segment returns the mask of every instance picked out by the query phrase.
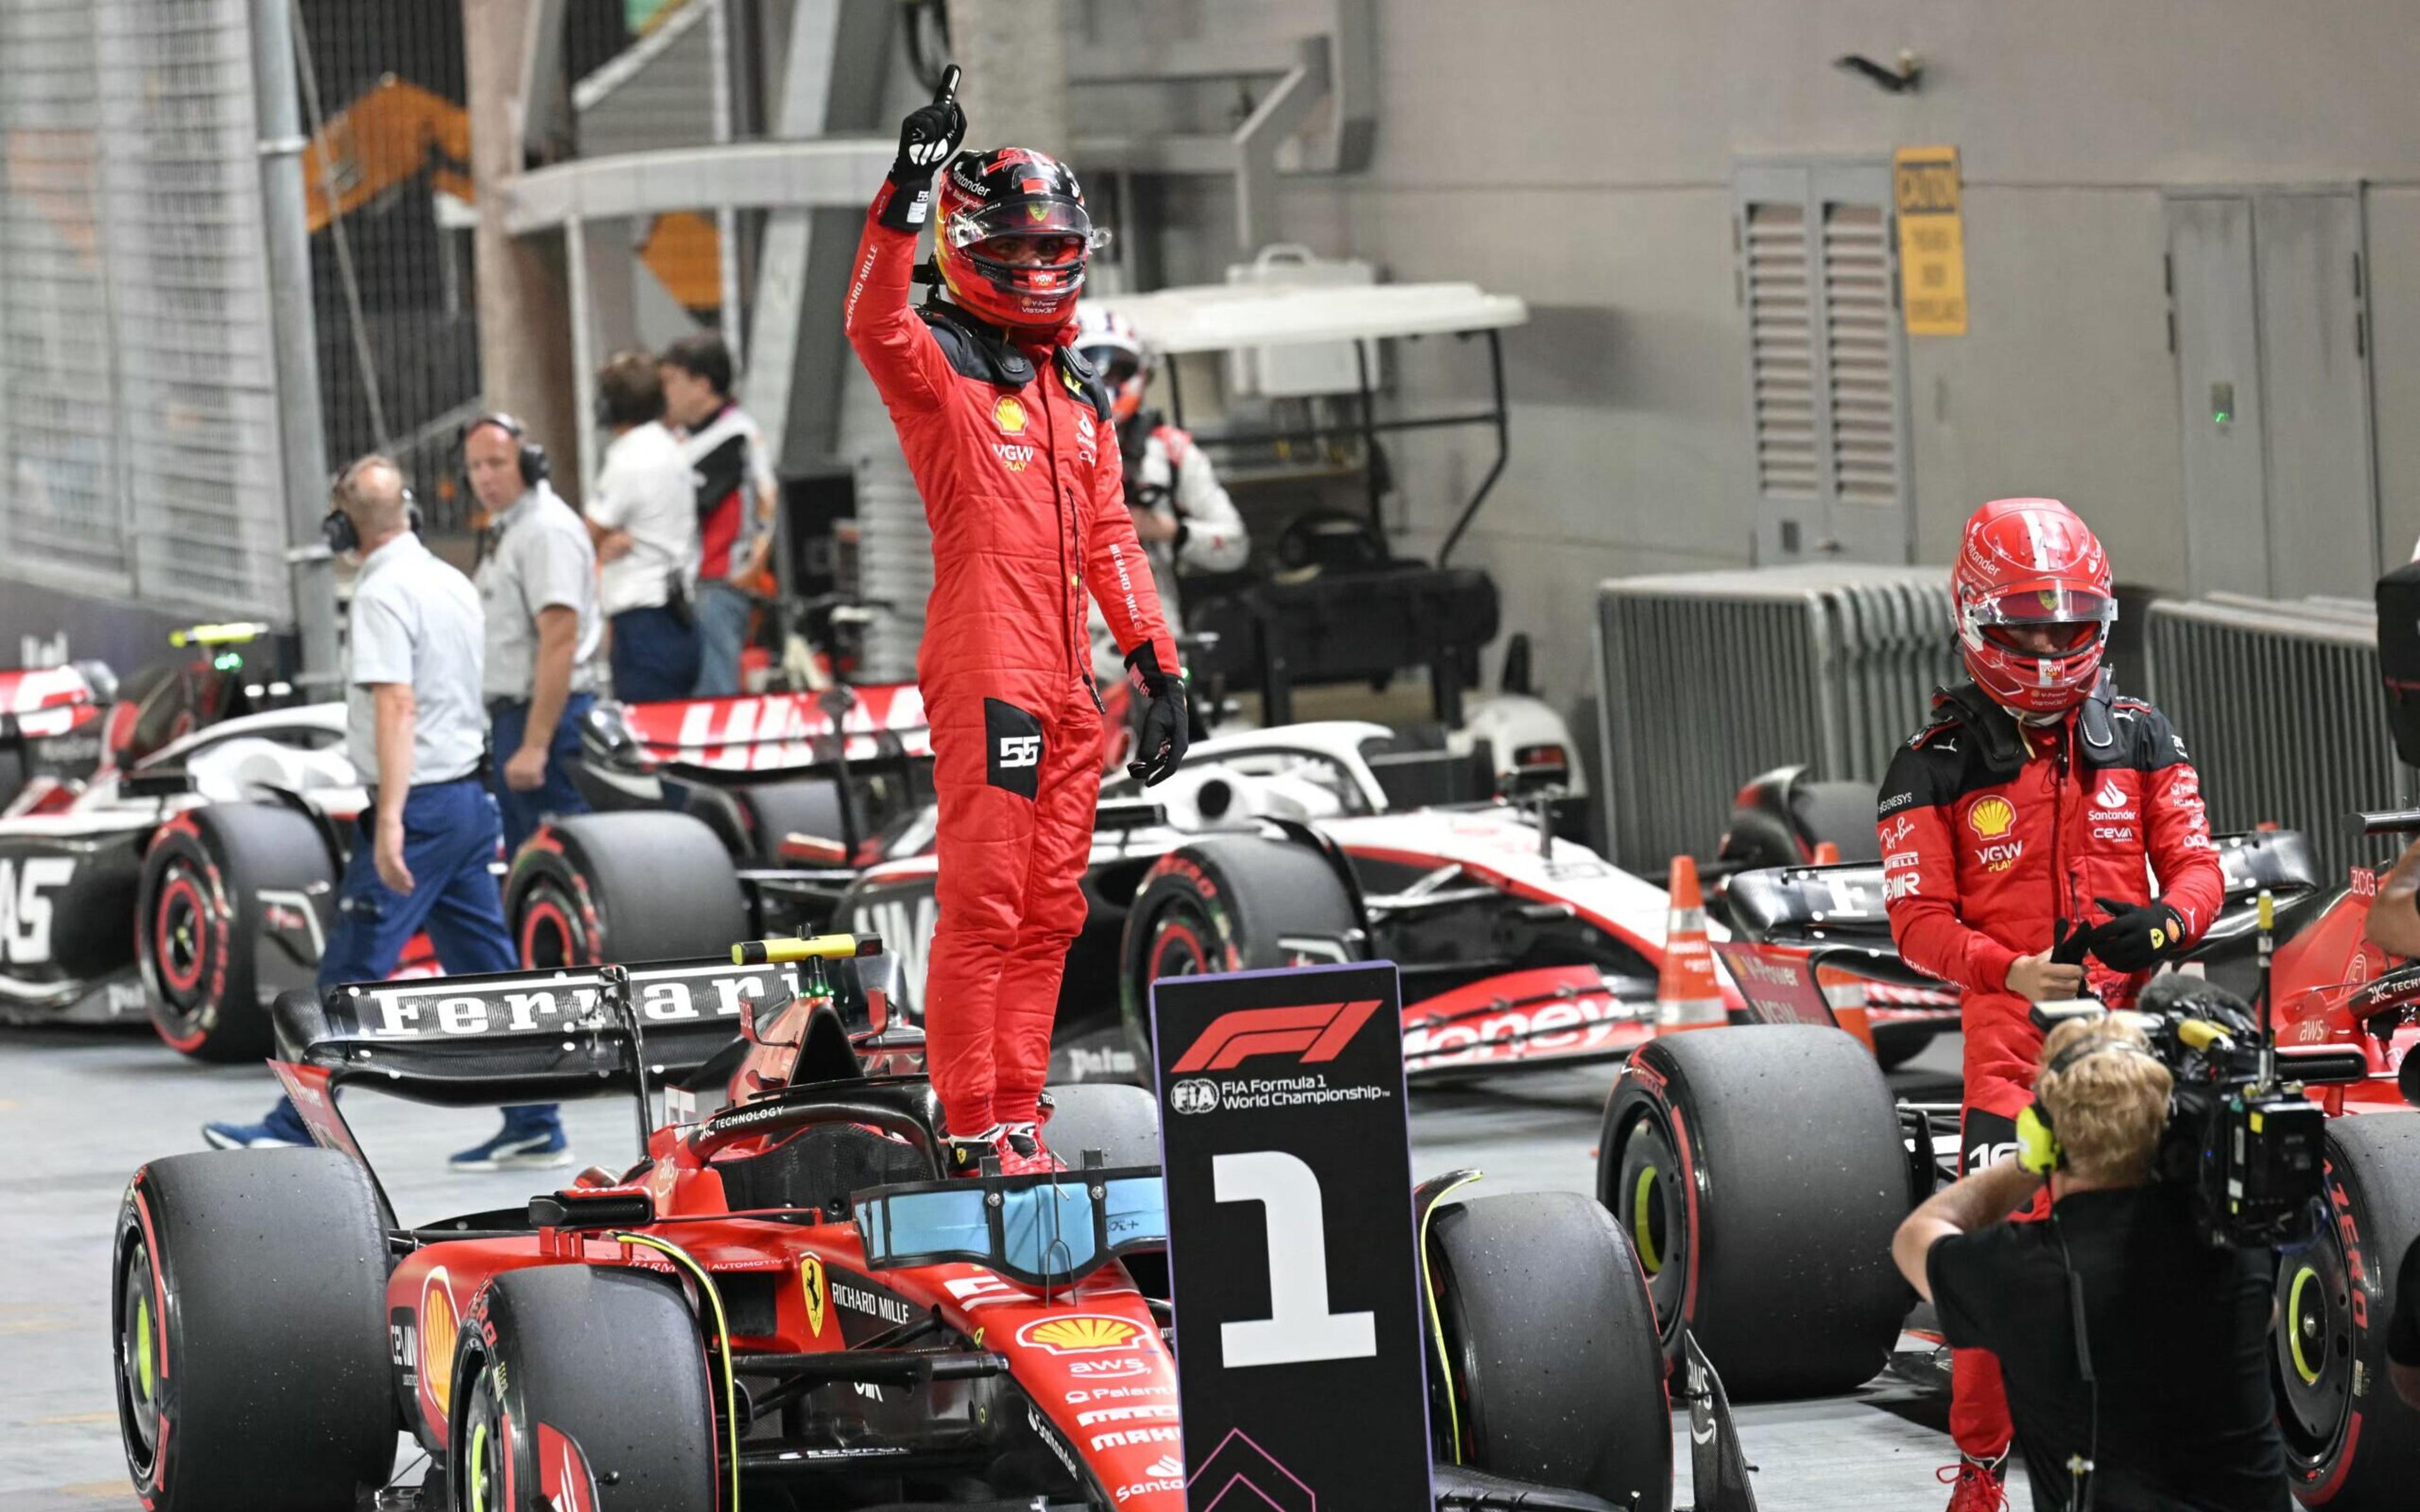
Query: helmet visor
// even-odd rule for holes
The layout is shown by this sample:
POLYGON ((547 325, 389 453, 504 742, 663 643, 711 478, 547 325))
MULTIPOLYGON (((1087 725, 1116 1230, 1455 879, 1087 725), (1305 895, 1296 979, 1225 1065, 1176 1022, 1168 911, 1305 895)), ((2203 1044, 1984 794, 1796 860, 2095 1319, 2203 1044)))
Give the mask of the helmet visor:
POLYGON ((2008 651, 2040 657, 2068 656, 2088 649, 2118 617, 2115 600, 2097 592, 2054 587, 2014 590, 1969 607, 1967 618, 1983 638, 2008 651))
POLYGON ((963 209, 949 216, 944 230, 953 247, 967 248, 997 239, 1022 238, 1073 239, 1078 252, 1088 252, 1108 244, 1109 231, 1094 227, 1085 207, 1072 199, 1055 195, 1045 197, 1021 197, 963 209))

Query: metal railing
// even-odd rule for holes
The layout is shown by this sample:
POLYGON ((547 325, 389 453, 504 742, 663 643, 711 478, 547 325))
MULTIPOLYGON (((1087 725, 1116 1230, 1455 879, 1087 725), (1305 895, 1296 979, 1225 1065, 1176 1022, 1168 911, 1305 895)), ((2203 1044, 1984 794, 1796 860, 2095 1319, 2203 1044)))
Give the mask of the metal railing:
POLYGON ((2156 601, 2149 613, 2148 669, 2150 696, 2176 727, 2198 770, 2213 830, 2235 830, 2271 822, 2304 832, 2325 876, 2391 855, 2391 842, 2361 839, 2349 825, 2354 810, 2397 807, 2414 792, 2417 774, 2396 760, 2381 688, 2374 606, 2355 600, 2323 599, 2281 602, 2222 594, 2202 599, 2156 601))
POLYGON ((1674 854, 1709 855, 1744 780, 1771 767, 1805 762, 1817 779, 1878 780, 1892 750, 1925 720, 1931 690, 1956 677, 1946 568, 1822 564, 1610 579, 1599 585, 1596 626, 1609 849, 1620 865, 1658 872, 1674 854))

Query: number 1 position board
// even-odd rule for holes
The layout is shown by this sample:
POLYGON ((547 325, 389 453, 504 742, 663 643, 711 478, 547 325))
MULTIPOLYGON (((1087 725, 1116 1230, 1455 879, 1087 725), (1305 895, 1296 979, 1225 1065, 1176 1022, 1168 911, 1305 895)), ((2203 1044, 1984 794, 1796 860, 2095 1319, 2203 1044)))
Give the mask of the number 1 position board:
POLYGON ((1163 980, 1152 988, 1187 1498, 1189 1512, 1270 1506, 1280 1512, 1431 1507, 1422 1324, 1396 967, 1381 963, 1163 980))

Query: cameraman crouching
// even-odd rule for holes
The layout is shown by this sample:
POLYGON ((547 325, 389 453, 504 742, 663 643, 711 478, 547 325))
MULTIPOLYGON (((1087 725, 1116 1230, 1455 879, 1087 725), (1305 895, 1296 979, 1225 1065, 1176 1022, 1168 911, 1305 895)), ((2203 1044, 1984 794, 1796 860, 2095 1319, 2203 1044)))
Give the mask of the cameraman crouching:
POLYGON ((2044 1139, 2021 1123, 2021 1149, 1932 1196, 1900 1227, 1893 1256, 1910 1282, 1933 1304, 1951 1347, 1990 1349, 2002 1360, 2014 1424, 2041 1512, 2289 1512, 2291 1501, 2268 1372, 2273 1278, 2270 1251, 2211 1248, 2198 1236, 2185 1185, 2154 1180, 2155 1157, 2169 1113, 2171 1077, 2138 1027, 2112 1016, 2061 1024, 2044 1041, 2036 1086, 2035 1116, 2048 1126, 2044 1139), (2041 1156, 2050 1158, 2051 1222, 2004 1222, 2039 1191, 2041 1156))

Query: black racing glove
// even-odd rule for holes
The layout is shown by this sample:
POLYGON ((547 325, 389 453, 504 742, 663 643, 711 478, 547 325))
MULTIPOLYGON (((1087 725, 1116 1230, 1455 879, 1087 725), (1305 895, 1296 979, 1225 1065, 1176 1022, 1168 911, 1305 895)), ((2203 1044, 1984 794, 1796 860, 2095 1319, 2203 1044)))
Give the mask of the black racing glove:
POLYGON ((2096 904, 2113 917, 2081 933, 2084 949, 2112 970, 2128 973, 2144 971, 2182 949, 2188 942, 2183 918, 2171 907, 2156 900, 2141 905, 2097 898, 2096 904))
POLYGON ((1154 645, 1147 640, 1125 656, 1128 678, 1138 696, 1148 700, 1128 774, 1150 787, 1176 772, 1189 746, 1189 725, 1184 680, 1160 669, 1154 645))
POLYGON ((888 176, 894 189, 880 217, 884 224, 895 229, 917 229, 928 217, 932 177, 936 170, 955 153, 967 134, 967 118, 954 98, 960 70, 954 64, 947 70, 933 101, 911 112, 902 122, 898 153, 888 176))

